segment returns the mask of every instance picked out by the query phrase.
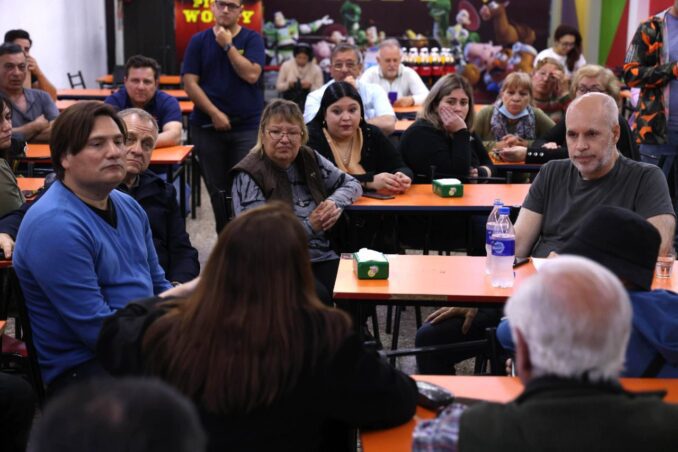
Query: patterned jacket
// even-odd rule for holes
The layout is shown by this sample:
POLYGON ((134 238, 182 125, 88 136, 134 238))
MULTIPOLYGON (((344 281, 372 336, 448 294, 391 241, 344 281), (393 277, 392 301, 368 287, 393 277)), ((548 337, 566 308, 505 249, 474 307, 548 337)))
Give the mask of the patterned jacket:
POLYGON ((641 23, 636 32, 627 51, 624 67, 624 79, 629 86, 641 88, 638 104, 638 112, 633 128, 638 144, 665 144, 667 140, 667 128, 668 106, 664 100, 669 98, 669 81, 678 78, 678 63, 669 61, 669 51, 668 44, 664 46, 664 42, 669 42, 667 34, 666 18, 670 8, 641 23))

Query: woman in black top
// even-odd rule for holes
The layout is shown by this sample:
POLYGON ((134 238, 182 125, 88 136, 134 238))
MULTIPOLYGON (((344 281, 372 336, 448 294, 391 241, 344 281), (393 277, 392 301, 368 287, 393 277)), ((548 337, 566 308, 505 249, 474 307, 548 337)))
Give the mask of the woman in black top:
POLYGON ((405 165, 399 152, 377 127, 367 123, 364 118, 364 109, 360 95, 354 86, 346 82, 336 82, 328 86, 323 95, 318 113, 308 125, 309 137, 307 145, 335 164, 339 169, 350 174, 360 181, 365 189, 393 194, 405 192, 411 185, 412 171, 405 165))
POLYGON ((440 79, 432 88, 423 105, 416 122, 407 129, 401 139, 400 149, 407 165, 412 168, 418 182, 430 182, 433 166, 435 174, 445 178, 451 176, 463 179, 492 176, 493 166, 481 140, 473 133, 469 131, 473 125, 474 107, 472 87, 461 75, 451 74, 440 79))
POLYGON ((157 376, 174 386, 196 403, 209 438, 208 451, 239 450, 330 450, 342 442, 336 435, 348 428, 388 428, 408 421, 415 412, 417 388, 410 378, 390 366, 374 352, 367 351, 352 330, 348 316, 340 311, 323 305, 316 296, 308 251, 307 234, 299 220, 288 206, 277 200, 239 215, 223 230, 198 282, 176 287, 162 296, 177 295, 188 297, 164 302, 153 299, 132 302, 104 322, 97 346, 98 355, 105 367, 114 374, 142 373, 157 376))

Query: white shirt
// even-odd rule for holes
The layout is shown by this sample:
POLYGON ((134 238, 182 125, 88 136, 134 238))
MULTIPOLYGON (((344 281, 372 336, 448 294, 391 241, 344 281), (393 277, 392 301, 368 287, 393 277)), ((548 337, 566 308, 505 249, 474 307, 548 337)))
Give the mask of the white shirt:
MULTIPOLYGON (((365 120, 369 120, 379 116, 389 115, 395 117, 395 113, 388 99, 386 92, 379 86, 371 83, 357 82, 357 87, 363 103, 365 120)), ((318 89, 309 93, 306 99, 304 114, 304 120, 307 124, 315 117, 320 108, 320 104, 325 90, 330 84, 334 83, 334 79, 330 81, 318 89)))
POLYGON ((395 90, 398 94, 398 98, 412 96, 414 100, 415 105, 421 105, 429 93, 428 89, 419 76, 414 70, 401 64, 398 70, 398 74, 393 83, 384 77, 380 66, 374 66, 367 69, 360 77, 359 81, 380 85, 387 93, 395 90))
MULTIPOLYGON (((534 61, 535 68, 537 64, 541 59, 548 58, 553 59, 557 61, 564 67, 565 73, 567 77, 572 77, 572 72, 567 68, 566 64, 567 56, 560 55, 553 50, 554 49, 550 47, 538 53, 534 61)), ((586 60, 582 54, 574 66, 574 71, 578 70, 578 69, 586 64, 586 60)))

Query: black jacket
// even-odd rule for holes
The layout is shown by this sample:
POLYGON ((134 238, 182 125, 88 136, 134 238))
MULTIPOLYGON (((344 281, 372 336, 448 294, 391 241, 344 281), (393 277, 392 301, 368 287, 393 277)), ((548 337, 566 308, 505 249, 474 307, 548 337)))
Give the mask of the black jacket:
POLYGON ((459 451, 466 452, 500 450, 525 452, 534 451, 665 451, 676 450, 678 443, 678 406, 664 403, 657 397, 632 394, 624 391, 618 383, 600 383, 596 384, 552 377, 542 377, 529 382, 524 391, 517 399, 508 404, 490 403, 481 403, 468 408, 461 417, 459 443, 459 451))
MULTIPOLYGON (((419 119, 406 130, 401 138, 400 149, 406 163, 416 174, 418 183, 431 183, 431 167, 435 165, 435 172, 442 177, 452 177, 461 178, 463 182, 468 176, 470 169, 485 166, 494 172, 494 167, 481 141, 475 133, 471 133, 466 129, 450 134, 436 127, 427 120, 419 119)), ((479 172, 479 176, 484 177, 489 176, 483 172, 479 172)))
MULTIPOLYGON (((564 159, 569 157, 566 139, 566 129, 565 120, 561 120, 542 137, 534 141, 532 145, 528 148, 526 159, 526 163, 544 163, 551 160, 558 159, 564 159), (542 145, 548 142, 555 142, 560 147, 552 150, 543 149, 542 145)), ((617 147, 621 154, 628 158, 636 161, 640 161, 640 156, 638 147, 634 140, 632 133, 625 118, 619 114, 620 136, 617 147)))
MULTIPOLYGON (((303 369, 295 388, 268 407, 259 408, 248 414, 228 414, 213 413, 196 404, 209 437, 208 451, 282 451, 341 450, 344 445, 335 441, 338 433, 345 432, 345 427, 386 428, 407 422, 415 413, 417 393, 416 385, 408 376, 393 368, 374 352, 368 352, 355 334, 349 334, 337 351, 325 363, 303 369)), ((104 321, 97 344, 97 356, 104 367, 114 375, 142 375, 147 373, 141 351, 141 344, 147 328, 166 312, 157 306, 158 297, 132 302, 104 321)), ((307 341, 310 348, 319 346, 307 341)))
MULTIPOLYGON (((363 175, 351 175, 361 182, 373 182, 374 175, 385 172, 390 173, 401 172, 413 179, 413 171, 406 166, 400 153, 378 127, 366 123, 361 127, 363 135, 363 144, 360 164, 367 173, 363 175)), ((309 125, 309 139, 307 146, 313 149, 336 165, 335 159, 321 127, 314 122, 309 125)))
POLYGON ((167 280, 171 282, 187 282, 199 275, 200 267, 197 250, 191 245, 189 237, 186 231, 185 221, 180 211, 176 198, 176 191, 173 185, 166 182, 151 171, 147 170, 140 174, 138 185, 128 190, 126 186, 122 185, 118 188, 131 195, 142 207, 148 216, 153 240, 160 264, 165 271, 167 280))

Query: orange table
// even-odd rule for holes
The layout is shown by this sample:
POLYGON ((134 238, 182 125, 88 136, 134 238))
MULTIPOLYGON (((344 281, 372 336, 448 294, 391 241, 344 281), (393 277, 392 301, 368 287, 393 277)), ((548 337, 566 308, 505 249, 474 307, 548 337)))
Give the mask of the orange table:
POLYGON ((404 194, 396 195, 394 199, 380 200, 364 197, 359 198, 356 202, 346 208, 347 211, 373 211, 412 212, 423 211, 427 212, 438 211, 488 211, 492 208, 494 199, 499 198, 508 206, 520 207, 530 188, 530 184, 464 184, 464 196, 459 198, 443 198, 433 193, 431 184, 415 184, 404 194))
MULTIPOLYGON (((103 100, 117 90, 114 89, 61 89, 57 91, 57 98, 60 100, 103 100)), ((183 90, 162 90, 166 93, 180 100, 188 100, 188 94, 183 90)))
MULTIPOLYGON (((409 304, 420 302, 427 305, 435 304, 446 305, 501 305, 524 280, 537 272, 531 261, 515 269, 516 278, 513 288, 495 288, 491 286, 490 277, 485 274, 485 257, 469 256, 403 255, 388 255, 389 265, 389 278, 385 280, 359 280, 354 273, 352 259, 341 259, 334 288, 334 298, 372 302, 386 301, 397 304, 398 300, 405 300, 409 304)), ((673 277, 665 279, 654 278, 652 289, 665 289, 678 292, 678 261, 674 265, 673 277)))
POLYGON ((404 107, 393 107, 394 111, 396 115, 403 114, 410 114, 414 113, 415 114, 419 112, 423 106, 419 105, 412 105, 414 106, 404 107))
MULTIPOLYGON (((418 380, 426 381, 440 385, 451 391, 458 397, 480 399, 488 401, 504 403, 511 401, 522 391, 523 386, 519 379, 512 377, 471 376, 423 376, 412 376, 418 380)), ((412 434, 418 421, 435 418, 434 412, 418 407, 415 417, 402 426, 385 430, 366 432, 361 432, 361 439, 363 451, 368 452, 403 452, 411 450, 412 434)), ((678 403, 678 379, 653 379, 625 378, 620 380, 624 388, 631 391, 647 391, 666 390, 667 394, 664 400, 671 403, 678 403)))
POLYGON ((408 119, 404 119, 402 120, 397 120, 396 122, 394 134, 399 135, 401 134, 415 122, 416 121, 408 119))
MULTIPOLYGON (((167 165, 167 179, 169 183, 173 182, 178 176, 180 180, 180 186, 184 188, 186 181, 186 163, 188 158, 192 151, 193 145, 183 145, 161 148, 156 148, 153 152, 150 163, 157 165, 167 165), (179 165, 179 170, 173 171, 173 165, 179 165)), ((29 176, 32 171, 32 164, 36 162, 51 162, 49 144, 29 143, 26 150, 26 157, 21 160, 29 161, 29 176)), ((186 203, 185 196, 185 192, 182 188, 179 192, 181 211, 185 212, 186 203)))
POLYGON ((421 302, 426 305, 458 305, 475 306, 502 305, 519 285, 536 271, 531 262, 515 269, 516 277, 514 288, 495 288, 491 286, 490 277, 485 274, 485 257, 421 255, 388 255, 389 265, 389 278, 385 280, 359 280, 353 271, 353 259, 341 259, 334 288, 334 298, 340 300, 358 300, 362 302, 387 302, 392 305, 402 301, 409 305, 421 302))
MULTIPOLYGON (((78 100, 74 99, 60 99, 55 102, 57 107, 60 112, 64 110, 78 102, 83 99, 78 100)), ((187 115, 193 112, 194 107, 194 103, 190 101, 185 101, 181 100, 183 101, 179 101, 179 106, 181 110, 182 114, 187 115)))
POLYGON ((44 178, 24 177, 20 177, 16 180, 21 191, 36 191, 43 187, 44 183, 44 178))
MULTIPOLYGON (((177 86, 181 84, 181 76, 177 75, 159 75, 159 85, 163 86, 168 85, 177 86)), ((100 85, 101 88, 104 85, 113 85, 113 74, 108 74, 95 79, 100 85)))

